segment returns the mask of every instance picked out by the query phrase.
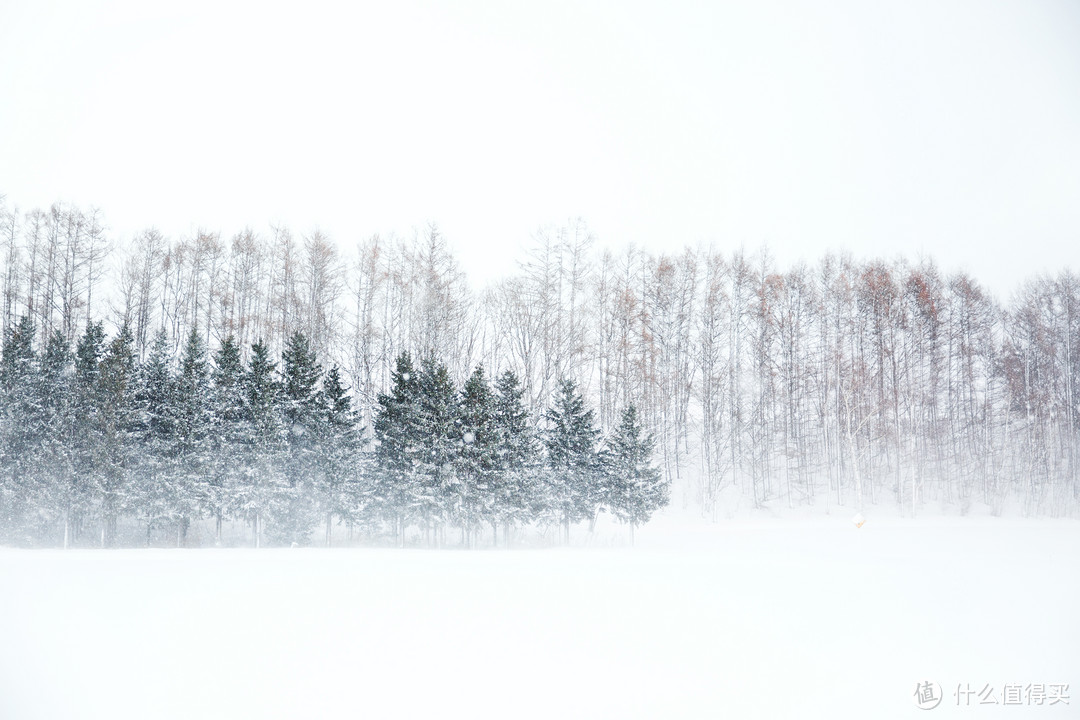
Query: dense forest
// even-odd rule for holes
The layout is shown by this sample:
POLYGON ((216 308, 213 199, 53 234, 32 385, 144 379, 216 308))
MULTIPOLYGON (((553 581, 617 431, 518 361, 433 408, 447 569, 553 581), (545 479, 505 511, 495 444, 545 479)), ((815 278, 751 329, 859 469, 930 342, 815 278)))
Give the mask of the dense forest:
MULTIPOLYGON (((651 459, 636 465, 645 477, 654 465, 661 476, 642 507, 654 507, 668 484, 678 503, 715 518, 731 508, 892 505, 908 516, 929 505, 965 514, 977 505, 997 514, 1013 505, 1026 514, 1062 515, 1076 507, 1080 455, 1080 279, 1070 272, 1027 280, 1003 303, 966 274, 945 275, 931 260, 858 261, 840 254, 781 269, 766 252, 692 247, 668 254, 601 250, 582 221, 538 231, 514 275, 481 289, 470 286, 444 237, 433 227, 410 238, 369 238, 347 252, 318 232, 298 237, 285 228, 168 238, 152 228, 132 238, 111 238, 100 213, 60 204, 24 213, 6 205, 0 215, 0 287, 5 385, 0 490, 6 513, 29 497, 27 488, 63 487, 35 479, 49 473, 94 492, 80 500, 81 533, 93 522, 108 536, 117 519, 178 532, 194 517, 242 520, 277 541, 294 541, 319 524, 358 524, 403 539, 407 527, 437 543, 451 526, 468 535, 495 524, 565 527, 608 511, 631 519, 614 489, 612 463, 623 433, 644 448, 655 437, 651 459), (221 468, 246 475, 226 504, 207 488, 187 510, 152 494, 174 492, 141 457, 196 455, 187 425, 206 414, 215 429, 205 433, 219 447, 190 468, 189 484, 216 488, 221 468), (464 429, 490 395, 493 403, 518 403, 530 443, 528 469, 512 480, 505 424, 496 432, 502 488, 478 478, 483 434, 464 429), (558 500, 554 432, 571 404, 589 417, 592 490, 579 488, 574 501, 558 500), (427 460, 400 464, 387 454, 409 434, 391 427, 397 406, 447 403, 451 427, 422 432, 427 460), (93 441, 75 421, 41 430, 24 418, 54 412, 49 404, 71 404, 67 419, 88 411, 110 443, 91 450, 79 446, 93 441), (299 499, 294 515, 283 498, 259 499, 260 488, 280 486, 299 499), (175 405, 166 429, 154 429, 153 402, 175 405), (301 355, 311 367, 302 382, 289 380, 301 355), (351 482, 362 501, 330 500, 351 482), (221 396, 229 391, 240 397, 232 409, 221 396), (94 478, 78 465, 90 454, 94 478), (242 463, 229 456, 238 447, 248 454, 242 463), (170 447, 147 452, 162 436, 170 447), (243 443, 221 433, 252 434, 243 443), (391 491, 410 496, 396 504, 391 491)), ((74 530, 54 497, 40 527, 74 530)), ((423 412, 426 422, 444 422, 434 406, 423 412)))
POLYGON ((349 540, 389 534, 404 546, 409 528, 420 530, 427 545, 443 545, 448 527, 461 529, 461 544, 474 545, 486 526, 492 542, 508 542, 521 526, 561 527, 566 540, 571 525, 610 512, 633 529, 668 501, 668 484, 652 464, 653 440, 644 432, 633 405, 627 407, 617 428, 602 440, 592 413, 570 379, 562 382, 539 433, 527 415, 518 378, 507 370, 492 387, 478 365, 459 390, 453 383, 445 365, 428 356, 416 367, 407 351, 396 359, 391 391, 378 397, 373 435, 364 434, 337 365, 324 372, 305 336, 297 331, 287 340, 279 368, 262 342, 253 343, 246 365, 232 336, 225 338, 211 360, 198 330, 191 328, 178 358, 171 357, 166 331, 157 330, 145 361, 136 361, 132 335, 126 326, 107 342, 101 322, 89 324, 72 354, 60 330, 53 331, 42 354, 35 354, 33 322, 25 315, 7 335, 0 364, 5 428, 0 518, 8 540, 25 543, 102 544, 131 543, 133 526, 149 546, 165 535, 186 546, 192 521, 213 518, 219 544, 226 520, 246 523, 252 544, 308 544, 320 520, 329 546, 335 525, 346 525, 349 540))

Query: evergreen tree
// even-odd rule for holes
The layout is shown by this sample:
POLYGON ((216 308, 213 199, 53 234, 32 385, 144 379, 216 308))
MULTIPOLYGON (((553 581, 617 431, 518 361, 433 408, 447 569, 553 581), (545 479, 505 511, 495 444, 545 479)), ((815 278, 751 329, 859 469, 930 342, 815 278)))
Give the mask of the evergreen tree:
MULTIPOLYGON (((300 332, 295 332, 288 340, 282 354, 282 386, 286 419, 291 423, 303 425, 310 422, 318 413, 318 388, 322 370, 306 336, 300 332)), ((304 436, 301 431, 298 436, 304 436)))
POLYGON ((524 390, 515 374, 508 370, 501 375, 496 384, 492 418, 497 452, 496 477, 492 502, 495 515, 504 525, 504 538, 509 545, 511 529, 517 525, 527 523, 538 514, 539 489, 537 479, 539 474, 537 445, 533 428, 528 423, 528 413, 524 404, 524 390))
POLYGON ((486 379, 482 365, 478 365, 467 380, 461 392, 460 407, 460 429, 462 441, 459 452, 458 467, 459 482, 457 486, 459 493, 457 503, 460 509, 460 519, 467 533, 471 535, 475 527, 485 520, 491 524, 493 533, 493 542, 497 540, 497 524, 500 518, 496 501, 499 496, 497 486, 503 480, 499 473, 498 436, 494 422, 495 399, 486 379))
POLYGON ((0 529, 14 533, 19 527, 28 533, 19 540, 28 539, 34 508, 36 451, 44 435, 42 420, 34 394, 34 382, 37 368, 33 345, 35 332, 33 323, 28 316, 23 316, 18 323, 9 329, 3 340, 3 349, 0 358, 0 385, 3 391, 0 407, 3 419, 3 435, 0 450, 0 529))
POLYGON ((290 337, 282 354, 281 400, 286 432, 288 456, 285 486, 279 488, 274 505, 274 533, 281 540, 288 543, 306 544, 315 519, 315 509, 312 504, 318 466, 316 459, 317 442, 322 418, 322 397, 317 390, 322 371, 304 333, 296 332, 290 337))
POLYGON ((403 546, 406 526, 416 517, 420 491, 418 471, 421 449, 420 432, 419 378, 408 352, 403 352, 397 357, 391 377, 392 385, 390 393, 378 395, 377 401, 379 406, 374 423, 375 445, 372 499, 379 514, 393 524, 395 536, 403 546))
POLYGON ((276 495, 283 491, 284 480, 282 469, 286 454, 284 424, 279 402, 280 386, 275 376, 276 364, 270 359, 268 347, 261 340, 253 344, 245 377, 246 413, 242 442, 245 449, 244 479, 236 494, 236 504, 239 514, 252 525, 255 547, 261 546, 265 521, 276 495))
POLYGON ((126 508, 128 498, 125 493, 130 470, 129 454, 132 444, 131 437, 135 429, 134 398, 135 360, 132 334, 125 324, 108 346, 98 368, 98 406, 91 425, 92 431, 95 491, 102 521, 102 543, 108 547, 116 543, 118 518, 126 508))
POLYGON ((359 448, 357 433, 357 417, 351 405, 351 399, 342 381, 338 367, 333 365, 322 381, 323 416, 319 424, 316 453, 319 468, 317 489, 321 507, 326 519, 326 545, 330 546, 332 538, 332 522, 335 514, 344 519, 351 525, 360 518, 365 498, 358 471, 357 455, 359 448))
POLYGON ((5 389, 12 389, 18 380, 29 377, 36 369, 34 365, 36 356, 33 349, 35 334, 34 324, 29 316, 23 315, 13 327, 9 328, 4 338, 2 354, 0 358, 0 376, 3 380, 5 389))
POLYGON ((651 464, 655 441, 651 434, 645 434, 638 418, 636 407, 632 403, 623 412, 619 426, 607 443, 608 474, 611 479, 610 508, 617 518, 630 525, 630 535, 632 543, 636 526, 647 522, 655 511, 667 505, 669 498, 669 484, 662 479, 661 471, 651 464))
POLYGON ((420 446, 418 470, 420 478, 419 510, 425 525, 425 533, 430 528, 434 533, 433 539, 437 544, 443 523, 452 520, 461 521, 463 516, 461 481, 454 466, 458 457, 461 439, 458 395, 445 365, 428 356, 422 363, 419 382, 419 407, 418 426, 420 446))
POLYGON ((243 482, 244 453, 243 440, 247 419, 244 380, 244 370, 239 347, 231 334, 223 342, 214 356, 214 368, 212 372, 211 455, 212 464, 211 475, 216 495, 213 511, 215 515, 215 535, 217 544, 221 542, 224 516, 235 511, 236 494, 243 482))
POLYGON ((189 333, 181 355, 179 374, 176 381, 175 426, 176 430, 174 452, 176 461, 171 494, 172 512, 177 524, 177 545, 185 545, 191 519, 201 516, 204 507, 216 511, 222 501, 220 489, 212 486, 213 473, 210 457, 211 443, 210 436, 212 425, 209 385, 210 373, 205 348, 200 334, 194 326, 189 333))
POLYGON ((75 365, 77 376, 81 384, 88 392, 92 388, 96 388, 96 381, 100 362, 105 352, 105 334, 102 322, 92 323, 87 324, 86 330, 77 344, 75 365))
POLYGON ((71 540, 71 520, 77 499, 77 478, 75 474, 76 422, 73 377, 73 357, 66 339, 61 331, 54 331, 49 338, 40 362, 41 366, 35 394, 45 418, 46 429, 42 439, 40 463, 42 478, 42 491, 49 493, 43 509, 52 517, 61 519, 63 527, 63 546, 67 547, 71 540))
POLYGON ((72 443, 71 449, 73 460, 67 522, 68 528, 67 536, 71 543, 78 543, 83 533, 84 525, 92 510, 98 453, 101 445, 100 426, 96 421, 97 409, 103 401, 99 379, 101 361, 105 353, 105 336, 102 323, 90 322, 77 343, 74 364, 73 408, 72 443))
POLYGON ((597 481, 598 472, 597 441, 600 433, 594 428, 593 411, 586 408, 582 397, 571 380, 563 380, 556 394, 552 407, 545 415, 549 425, 545 439, 547 459, 545 515, 562 523, 564 540, 568 543, 570 525, 585 519, 594 520, 603 492, 602 484, 597 481))
POLYGON ((148 358, 139 369, 139 389, 135 401, 137 410, 135 431, 139 452, 135 465, 139 469, 131 491, 146 526, 146 544, 150 545, 153 529, 168 518, 171 510, 170 489, 175 463, 174 451, 176 390, 171 368, 171 361, 168 338, 164 329, 160 329, 154 336, 148 358))

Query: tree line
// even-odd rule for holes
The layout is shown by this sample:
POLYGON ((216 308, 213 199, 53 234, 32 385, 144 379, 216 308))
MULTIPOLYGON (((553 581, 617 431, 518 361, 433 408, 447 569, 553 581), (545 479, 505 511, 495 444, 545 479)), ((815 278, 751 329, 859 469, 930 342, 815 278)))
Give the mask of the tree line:
POLYGON ((455 386, 445 365, 428 356, 415 369, 407 351, 397 358, 390 391, 380 396, 373 431, 366 435, 337 365, 324 372, 305 334, 294 332, 276 363, 264 342, 254 342, 244 360, 237 342, 229 336, 210 358, 199 331, 191 329, 177 357, 163 328, 155 333, 145 360, 137 360, 131 331, 125 325, 109 340, 101 323, 90 323, 72 351, 59 328, 37 353, 33 320, 24 315, 6 336, 0 361, 4 450, 0 457, 0 539, 14 543, 111 546, 136 542, 186 544, 191 523, 213 518, 218 544, 227 521, 246 524, 252 544, 309 544, 320 527, 329 546, 335 526, 345 526, 350 537, 392 536, 402 546, 411 527, 430 545, 443 545, 448 528, 460 530, 462 544, 474 545, 485 537, 506 543, 523 526, 561 527, 567 541, 570 526, 608 512, 634 528, 667 502, 667 484, 652 464, 652 442, 631 404, 611 436, 603 438, 573 381, 560 385, 541 429, 528 416, 517 376, 506 370, 492 387, 479 364, 461 388, 455 386))
POLYGON ((929 505, 963 513, 980 506, 998 514, 1013 505, 1028 514, 1061 514, 1075 508, 1080 492, 1080 281, 1070 270, 1026 280, 1003 302, 965 272, 945 273, 931 259, 857 260, 839 253, 781 269, 767 253, 700 247, 669 253, 600 250, 584 221, 538 230, 515 273, 481 289, 470 287, 445 238, 433 227, 409 237, 371 237, 346 253, 317 231, 301 237, 282 227, 225 236, 209 231, 171 239, 151 228, 126 242, 109 242, 99 214, 59 204, 46 211, 4 213, 3 327, 9 328, 27 313, 44 336, 58 328, 70 342, 89 319, 130 327, 136 357, 145 358, 157 328, 166 328, 175 352, 193 327, 211 348, 231 335, 243 349, 259 338, 275 354, 300 330, 320 356, 338 363, 364 431, 371 434, 400 354, 442 358, 452 381, 461 385, 479 362, 495 377, 510 369, 519 380, 527 413, 540 420, 562 379, 570 377, 595 411, 597 427, 613 430, 631 402, 656 437, 655 460, 678 502, 714 518, 734 507, 891 505, 910 515, 929 505))

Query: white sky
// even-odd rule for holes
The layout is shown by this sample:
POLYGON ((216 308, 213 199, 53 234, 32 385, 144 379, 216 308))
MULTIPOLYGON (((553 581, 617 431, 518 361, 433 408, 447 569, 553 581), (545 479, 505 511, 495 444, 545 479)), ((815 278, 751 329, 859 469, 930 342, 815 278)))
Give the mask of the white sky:
POLYGON ((347 249, 374 232, 406 234, 437 222, 477 284, 509 272, 536 228, 581 215, 605 245, 662 248, 709 242, 725 249, 767 242, 782 264, 845 247, 859 256, 932 254, 946 269, 965 268, 1003 296, 1032 273, 1080 264, 1080 4, 1066 0, 824 2, 507 2, 235 3, 174 3, 7 0, 0 5, 0 192, 23 209, 62 200, 101 208, 112 231, 123 239, 152 224, 174 237, 204 227, 230 236, 247 225, 261 231, 280 222, 303 234, 319 227, 347 249))

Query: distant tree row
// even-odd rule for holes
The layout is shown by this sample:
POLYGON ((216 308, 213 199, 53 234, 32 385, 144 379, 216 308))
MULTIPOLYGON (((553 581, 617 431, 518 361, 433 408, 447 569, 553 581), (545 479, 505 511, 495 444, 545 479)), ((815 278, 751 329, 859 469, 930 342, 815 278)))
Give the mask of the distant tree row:
POLYGON ((252 544, 307 544, 320 525, 329 546, 334 526, 345 525, 351 536, 391 536, 404 545, 409 527, 420 531, 429 544, 443 544, 447 527, 460 529, 462 543, 476 544, 486 528, 508 543, 515 529, 526 525, 561 526, 567 538, 570 526, 609 511, 633 529, 667 502, 667 485, 652 464, 652 442, 630 405, 613 434, 604 442, 573 381, 563 382, 541 429, 530 421, 516 377, 508 370, 492 389, 479 365, 459 391, 445 367, 429 357, 415 370, 408 352, 398 357, 390 393, 381 396, 373 432, 364 432, 336 365, 324 373, 307 337, 297 331, 286 342, 279 369, 262 341, 251 346, 246 363, 231 336, 209 358, 200 333, 192 328, 176 357, 164 329, 154 335, 145 361, 137 360, 128 328, 107 340, 101 323, 90 323, 72 351, 60 329, 54 330, 42 353, 35 352, 33 321, 25 315, 6 335, 1 359, 0 543, 110 546, 132 542, 136 526, 145 544, 160 544, 166 535, 185 546, 192 522, 213 518, 218 542, 228 521, 247 524, 252 544))
POLYGON ((1013 505, 1026 514, 1060 514, 1076 510, 1080 487, 1080 277, 1069 271, 1027 280, 1007 300, 996 298, 967 273, 945 273, 930 260, 861 261, 829 254, 812 263, 780 269, 767 253, 706 247, 663 253, 598 251, 583 221, 538 231, 515 273, 482 289, 470 287, 444 237, 434 227, 409 239, 372 237, 347 254, 318 231, 301 237, 280 226, 262 234, 248 229, 229 237, 208 231, 171 239, 152 228, 129 239, 110 238, 99 213, 58 205, 43 211, 0 210, 0 324, 5 332, 28 314, 44 343, 57 329, 72 346, 88 321, 129 328, 136 359, 146 359, 158 328, 166 329, 173 353, 194 328, 210 349, 233 336, 246 362, 258 337, 275 357, 299 330, 319 356, 339 364, 364 433, 371 435, 400 355, 441 358, 453 383, 462 385, 479 363, 494 377, 515 373, 529 417, 542 418, 562 379, 571 377, 596 414, 596 427, 613 430, 632 401, 643 425, 656 431, 656 462, 680 502, 715 518, 736 507, 891 505, 910 515, 929 505, 964 513, 977 506, 998 513, 1013 505))
POLYGON ((374 485, 372 491, 383 517, 392 520, 400 538, 407 523, 417 523, 427 531, 440 532, 448 523, 460 526, 465 542, 479 526, 490 525, 494 539, 501 525, 508 538, 513 528, 536 521, 543 526, 560 526, 568 542, 570 525, 588 520, 591 530, 600 512, 609 511, 632 530, 668 502, 668 486, 652 463, 653 439, 643 428, 633 404, 624 409, 620 423, 603 442, 593 415, 572 381, 564 380, 557 390, 540 430, 530 422, 519 381, 512 371, 503 372, 492 389, 481 365, 472 372, 460 392, 455 389, 446 366, 427 358, 415 369, 409 354, 404 352, 396 361, 390 393, 378 396, 379 409, 375 425, 374 485))

